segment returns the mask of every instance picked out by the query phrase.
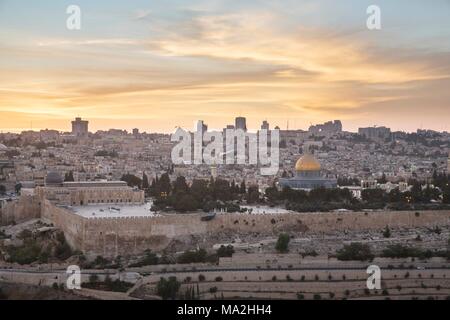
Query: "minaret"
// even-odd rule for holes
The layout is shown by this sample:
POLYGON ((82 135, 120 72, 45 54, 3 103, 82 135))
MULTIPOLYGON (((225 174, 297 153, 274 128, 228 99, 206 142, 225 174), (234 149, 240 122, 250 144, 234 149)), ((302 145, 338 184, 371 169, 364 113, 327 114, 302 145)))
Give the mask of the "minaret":
POLYGON ((211 168, 211 176, 215 179, 216 179, 218 174, 217 171, 217 166, 215 161, 215 159, 211 165, 210 170, 211 168))

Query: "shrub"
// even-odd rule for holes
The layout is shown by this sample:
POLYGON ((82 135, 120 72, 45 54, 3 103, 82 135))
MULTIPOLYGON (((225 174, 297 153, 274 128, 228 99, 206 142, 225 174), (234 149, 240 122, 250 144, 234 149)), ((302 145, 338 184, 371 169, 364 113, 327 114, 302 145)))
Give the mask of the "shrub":
POLYGON ((222 280, 224 279, 220 276, 219 276, 215 278, 215 281, 218 282, 224 281, 222 280))
POLYGON ((206 262, 207 252, 203 249, 198 249, 200 250, 190 251, 185 251, 182 255, 178 257, 177 262, 178 263, 182 264, 193 263, 197 263, 206 262))
POLYGON ((281 253, 285 253, 289 251, 288 246, 289 246, 290 238, 288 234, 283 233, 279 235, 279 236, 275 247, 277 251, 281 253))
POLYGON ((212 294, 217 292, 218 290, 218 288, 216 287, 211 287, 209 290, 210 294, 211 292, 212 294))
POLYGON ((41 253, 41 248, 37 244, 25 242, 23 246, 17 247, 11 247, 7 248, 9 256, 8 262, 14 262, 18 263, 22 265, 29 264, 35 262, 39 257, 41 253))
POLYGON ((389 226, 386 226, 383 232, 383 237, 386 238, 390 238, 391 236, 391 232, 389 226))
POLYGON ((231 257, 233 255, 234 251, 234 247, 232 245, 224 246, 222 245, 217 251, 217 256, 220 257, 231 257))
POLYGON ((140 267, 150 265, 157 265, 159 261, 157 255, 150 250, 146 250, 144 256, 136 263, 130 265, 130 267, 140 267))

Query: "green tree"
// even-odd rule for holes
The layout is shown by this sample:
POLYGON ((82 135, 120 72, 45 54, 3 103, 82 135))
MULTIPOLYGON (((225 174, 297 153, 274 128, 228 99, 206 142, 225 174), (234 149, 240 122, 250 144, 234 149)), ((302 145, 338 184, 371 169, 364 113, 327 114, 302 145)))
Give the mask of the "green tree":
POLYGON ((448 204, 450 204, 450 185, 448 182, 443 191, 443 203, 448 204))
POLYGON ((120 180, 126 182, 128 186, 132 187, 136 187, 141 188, 142 182, 142 180, 134 175, 130 174, 126 174, 122 176, 120 180))
POLYGON ((370 203, 379 202, 384 202, 385 200, 385 192, 381 189, 364 189, 361 194, 362 200, 370 203))
POLYGON ((175 194, 173 197, 173 205, 175 210, 177 211, 184 212, 193 211, 198 209, 199 205, 197 201, 192 195, 188 194, 175 194))
POLYGON ((217 251, 217 256, 220 257, 231 257, 233 255, 234 251, 234 249, 232 245, 224 246, 223 244, 217 251))
POLYGON ((246 198, 248 204, 258 203, 260 194, 258 188, 258 186, 253 185, 248 188, 246 198))
POLYGON ((267 198, 269 202, 273 203, 279 201, 280 197, 280 193, 275 185, 273 185, 265 190, 265 195, 267 198))
POLYGON ((189 188, 188 187, 185 177, 181 176, 178 176, 173 185, 173 193, 176 194, 183 193, 187 193, 189 188))
POLYGON ((168 173, 164 173, 156 182, 156 193, 157 197, 160 197, 164 195, 169 195, 171 191, 171 185, 169 175, 168 173))
POLYGON ((142 185, 142 189, 144 190, 148 190, 149 188, 149 184, 148 177, 145 172, 143 172, 142 185))
POLYGON ((177 263, 183 264, 194 263, 198 263, 205 262, 206 260, 207 254, 206 250, 202 249, 198 249, 200 250, 186 251, 181 255, 177 258, 177 263))
POLYGON ((6 187, 4 185, 0 185, 0 195, 5 195, 6 193, 6 187))
POLYGON ((204 180, 202 180, 195 179, 192 183, 190 190, 191 195, 200 203, 205 200, 208 196, 209 198, 208 187, 208 182, 204 180))
POLYGON ((19 183, 15 185, 15 192, 18 194, 20 194, 22 188, 22 184, 20 183, 19 183))
POLYGON ((289 247, 290 238, 288 234, 283 233, 279 235, 279 236, 275 247, 277 251, 281 253, 285 253, 289 251, 288 245, 289 247))
POLYGON ((73 182, 74 180, 73 172, 71 171, 69 171, 69 172, 65 174, 65 178, 64 181, 69 182, 73 182))
POLYGON ((240 188, 240 192, 241 194, 245 194, 246 192, 246 184, 244 179, 241 183, 240 188))
POLYGON ((161 278, 157 285, 157 294, 163 298, 165 300, 170 299, 174 300, 176 297, 181 285, 181 283, 177 281, 177 278, 172 276, 168 280, 164 278, 161 278))
POLYGON ((386 226, 383 232, 383 237, 386 238, 390 238, 391 236, 391 232, 389 226, 386 226))

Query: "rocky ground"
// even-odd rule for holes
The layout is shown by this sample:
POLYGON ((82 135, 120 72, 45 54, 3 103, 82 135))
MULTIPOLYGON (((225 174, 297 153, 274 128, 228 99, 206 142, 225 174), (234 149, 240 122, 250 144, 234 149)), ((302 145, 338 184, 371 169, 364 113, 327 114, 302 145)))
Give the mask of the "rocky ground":
MULTIPOLYGON (((368 243, 375 254, 379 253, 388 246, 394 244, 398 244, 420 248, 424 250, 447 250, 449 246, 450 234, 450 226, 445 226, 437 229, 431 228, 416 228, 412 229, 406 228, 389 229, 390 234, 388 238, 384 233, 385 229, 363 232, 359 231, 335 232, 330 232, 326 234, 320 233, 304 232, 290 232, 291 239, 290 244, 290 252, 306 253, 311 252, 315 252, 319 255, 333 255, 346 244, 353 242, 368 243)), ((210 234, 203 236, 193 235, 182 237, 172 240, 165 252, 168 253, 175 253, 194 249, 198 247, 212 250, 222 245, 232 244, 237 251, 254 252, 274 252, 277 237, 269 235, 263 235, 255 233, 244 235, 237 235, 231 232, 217 232, 219 233, 210 234)))

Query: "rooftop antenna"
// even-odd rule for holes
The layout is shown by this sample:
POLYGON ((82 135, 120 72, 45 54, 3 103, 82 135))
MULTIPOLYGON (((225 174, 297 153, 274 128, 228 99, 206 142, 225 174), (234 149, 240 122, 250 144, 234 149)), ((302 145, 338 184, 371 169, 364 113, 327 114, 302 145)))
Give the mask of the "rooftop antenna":
POLYGON ((285 130, 289 130, 289 120, 287 120, 287 129, 285 130))

